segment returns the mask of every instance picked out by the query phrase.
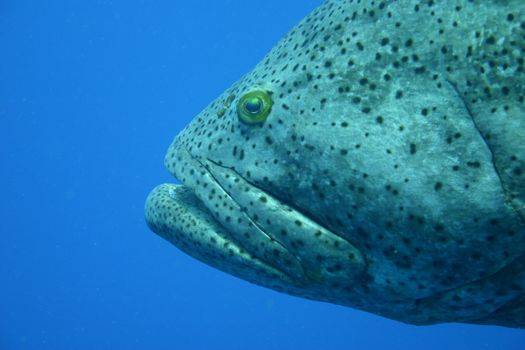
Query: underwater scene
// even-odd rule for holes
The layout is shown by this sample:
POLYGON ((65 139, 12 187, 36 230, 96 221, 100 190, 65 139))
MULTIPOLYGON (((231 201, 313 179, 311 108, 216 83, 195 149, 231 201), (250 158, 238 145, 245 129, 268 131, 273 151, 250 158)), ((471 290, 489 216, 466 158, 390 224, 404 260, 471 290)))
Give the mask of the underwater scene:
POLYGON ((407 0, 304 0, 249 2, 239 0, 42 2, 6 0, 0 3, 0 142, 2 147, 0 255, 0 349, 521 349, 525 348, 525 6, 521 0, 455 1, 407 0))

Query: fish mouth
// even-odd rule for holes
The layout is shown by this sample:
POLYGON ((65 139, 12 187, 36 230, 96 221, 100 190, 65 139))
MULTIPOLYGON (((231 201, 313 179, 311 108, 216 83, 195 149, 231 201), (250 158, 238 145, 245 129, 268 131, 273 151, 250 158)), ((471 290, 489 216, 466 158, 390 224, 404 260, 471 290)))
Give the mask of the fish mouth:
POLYGON ((176 139, 164 162, 173 175, 181 181, 182 185, 166 184, 158 186, 150 194, 146 203, 146 219, 151 229, 190 255, 208 264, 249 281, 276 289, 281 289, 291 285, 301 286, 345 281, 349 282, 362 274, 366 266, 362 254, 349 242, 244 178, 232 167, 228 167, 210 159, 194 156, 183 145, 177 145, 176 139))

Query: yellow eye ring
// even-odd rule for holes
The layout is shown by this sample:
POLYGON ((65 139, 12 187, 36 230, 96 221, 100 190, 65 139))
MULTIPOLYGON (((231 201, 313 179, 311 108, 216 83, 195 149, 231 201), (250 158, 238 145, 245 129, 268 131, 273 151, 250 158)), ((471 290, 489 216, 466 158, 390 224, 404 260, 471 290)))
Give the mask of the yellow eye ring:
POLYGON ((247 93, 241 97, 237 105, 237 113, 240 120, 245 123, 249 124, 253 124, 262 123, 268 116, 270 114, 273 103, 269 92, 259 90, 255 90, 247 93))

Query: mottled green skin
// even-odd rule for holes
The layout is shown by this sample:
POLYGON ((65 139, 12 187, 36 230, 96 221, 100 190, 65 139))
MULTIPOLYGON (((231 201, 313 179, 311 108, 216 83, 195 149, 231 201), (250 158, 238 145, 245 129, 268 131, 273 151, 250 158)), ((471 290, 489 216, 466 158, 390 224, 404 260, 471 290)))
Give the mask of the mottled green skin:
POLYGON ((176 137, 165 159, 166 166, 184 185, 160 185, 150 194, 146 206, 146 218, 151 229, 197 259, 249 281, 290 294, 350 306, 413 324, 460 322, 525 327, 525 4, 522 0, 392 1, 360 1, 332 0, 324 3, 281 40, 265 59, 204 110, 176 137), (235 107, 241 96, 256 89, 271 90, 274 106, 264 123, 249 126, 239 121, 235 107))

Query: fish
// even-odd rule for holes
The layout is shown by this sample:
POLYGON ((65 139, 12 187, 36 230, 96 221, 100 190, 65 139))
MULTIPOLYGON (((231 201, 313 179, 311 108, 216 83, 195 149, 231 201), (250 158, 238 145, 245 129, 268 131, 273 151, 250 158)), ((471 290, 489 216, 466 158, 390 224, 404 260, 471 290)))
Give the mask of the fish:
POLYGON ((187 254, 222 271, 258 285, 295 296, 346 306, 410 324, 423 325, 452 322, 525 328, 525 3, 521 0, 467 0, 445 1, 421 0, 326 0, 285 35, 259 63, 207 106, 174 139, 165 156, 165 166, 180 183, 162 184, 151 191, 145 203, 145 218, 149 228, 187 254))

